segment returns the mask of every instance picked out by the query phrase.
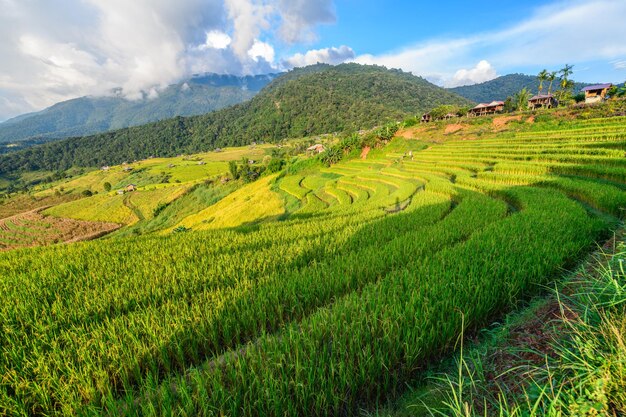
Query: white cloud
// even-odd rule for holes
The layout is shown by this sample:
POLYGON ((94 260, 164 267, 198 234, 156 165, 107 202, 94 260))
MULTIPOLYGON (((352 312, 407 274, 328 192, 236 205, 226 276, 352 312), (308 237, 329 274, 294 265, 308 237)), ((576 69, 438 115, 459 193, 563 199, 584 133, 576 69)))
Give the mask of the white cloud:
POLYGON ((446 83, 446 87, 453 87, 465 85, 470 85, 480 83, 491 80, 497 77, 496 71, 487 60, 481 60, 474 68, 457 70, 451 80, 446 83))
POLYGON ((283 65, 288 68, 297 67, 302 67, 318 63, 339 64, 354 59, 356 55, 353 49, 347 46, 343 45, 344 46, 319 49, 315 50, 310 50, 303 54, 302 53, 298 53, 284 60, 283 65))
POLYGON ((258 40, 255 40, 252 46, 248 51, 248 56, 257 63, 259 59, 263 59, 267 62, 270 63, 274 61, 275 52, 273 47, 269 44, 258 40))
POLYGON ((626 60, 614 60, 616 61, 612 61, 611 63, 614 69, 619 70, 626 70, 626 60))
POLYGON ((193 0, 54 0, 0 0, 0 116, 1 120, 25 111, 38 110, 59 101, 83 95, 108 95, 113 88, 121 87, 121 95, 130 99, 154 95, 161 88, 199 71, 236 74, 274 72, 279 68, 273 46, 257 39, 281 39, 288 43, 314 38, 313 30, 319 24, 334 21, 332 0, 193 0))
POLYGON ((452 84, 459 68, 468 68, 476 62, 476 57, 481 57, 499 70, 515 68, 521 66, 536 66, 545 67, 603 59, 614 59, 626 56, 626 27, 623 23, 626 13, 626 1, 608 0, 562 0, 551 5, 537 9, 532 17, 509 28, 497 31, 481 33, 466 37, 451 39, 436 39, 397 51, 379 55, 364 55, 357 57, 356 62, 379 64, 403 69, 428 78, 442 80, 442 84, 452 84))
POLYGON ((217 30, 213 30, 206 33, 206 40, 205 44, 200 47, 202 48, 225 49, 232 43, 232 39, 229 35, 224 32, 217 30))
POLYGON ((313 31, 313 27, 318 24, 328 24, 336 22, 336 15, 332 0, 279 0, 279 6, 282 11, 282 23, 278 33, 286 43, 311 42, 317 39, 316 35, 313 31))

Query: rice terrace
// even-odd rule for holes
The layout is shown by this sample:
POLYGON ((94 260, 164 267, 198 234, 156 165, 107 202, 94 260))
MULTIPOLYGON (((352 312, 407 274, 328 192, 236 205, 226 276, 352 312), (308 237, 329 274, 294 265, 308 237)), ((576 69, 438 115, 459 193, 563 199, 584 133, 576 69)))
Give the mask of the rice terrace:
MULTIPOLYGON (((168 68, 168 49, 180 44, 163 40, 158 45, 158 65, 153 67, 146 50, 132 49, 133 61, 117 62, 133 36, 118 44, 112 30, 106 38, 117 54, 101 51, 90 60, 79 39, 48 55, 35 38, 20 37, 24 49, 55 71, 32 78, 57 103, 45 109, 14 89, 22 75, 0 68, 0 111, 13 116, 0 124, 0 368, 0 416, 195 416, 236 417, 345 416, 366 417, 451 416, 458 417, 625 416, 626 404, 626 84, 574 82, 571 77, 600 77, 597 61, 580 61, 549 73, 497 75, 488 61, 458 72, 432 49, 433 62, 446 66, 437 84, 403 69, 387 69, 381 55, 358 55, 346 45, 283 56, 269 23, 283 24, 274 33, 294 48, 317 32, 282 1, 244 1, 260 24, 227 0, 225 12, 206 4, 233 27, 201 31, 202 44, 190 43, 168 68), (81 70, 98 64, 106 94, 81 70), (242 25, 260 25, 243 52, 242 25), (139 74, 153 81, 130 94, 139 74), (121 71, 138 63, 142 70, 125 79, 121 71), (224 64, 223 74, 210 73, 209 62, 224 64), (85 95, 57 102, 63 90, 85 95), (32 113, 12 114, 28 102, 32 113), (153 77, 171 70, 166 82, 153 77), (185 61, 185 72, 172 70, 185 61)), ((160 22, 155 29, 146 17, 135 30, 170 35, 180 29, 167 19, 203 26, 204 12, 181 0, 181 12, 155 5, 136 6, 160 22)), ((545 24, 558 34, 558 16, 595 16, 584 5, 596 5, 610 16, 626 13, 625 7, 602 0, 590 0, 535 9, 556 17, 545 24)), ((97 25, 120 24, 132 8, 112 17, 97 7, 97 25)), ((9 0, 8 22, 34 12, 9 0)), ((524 34, 529 43, 540 42, 520 24, 509 29, 524 34)), ((343 13, 344 5, 329 0, 327 14, 343 13)), ((506 5, 507 13, 528 13, 522 6, 506 5)), ((616 72, 622 64, 619 54, 609 57, 616 72)), ((503 69, 530 68, 499 60, 503 69)), ((508 32, 494 29, 491 35, 506 39, 508 32)), ((506 40, 523 52, 526 44, 506 40)))

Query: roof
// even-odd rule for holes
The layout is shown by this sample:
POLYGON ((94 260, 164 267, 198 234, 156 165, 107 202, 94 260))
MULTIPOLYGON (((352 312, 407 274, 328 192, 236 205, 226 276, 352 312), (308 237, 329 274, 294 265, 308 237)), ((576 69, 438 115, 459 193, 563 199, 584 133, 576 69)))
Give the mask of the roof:
POLYGON ((591 85, 583 88, 582 91, 586 91, 599 90, 607 89, 613 86, 611 83, 607 83, 605 84, 601 84, 591 85))
POLYGON ((541 99, 550 98, 554 98, 554 95, 552 94, 539 94, 530 98, 529 101, 537 100, 541 99))
POLYGON ((504 105, 504 101, 493 101, 487 105, 490 106, 488 107, 495 106, 504 105))

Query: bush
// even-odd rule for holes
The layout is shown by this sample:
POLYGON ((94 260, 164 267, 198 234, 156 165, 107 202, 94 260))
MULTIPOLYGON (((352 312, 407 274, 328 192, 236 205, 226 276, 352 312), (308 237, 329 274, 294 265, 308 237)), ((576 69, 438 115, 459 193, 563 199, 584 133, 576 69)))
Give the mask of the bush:
POLYGON ((89 197, 93 195, 93 192, 90 190, 85 190, 83 191, 82 191, 81 195, 86 196, 84 197, 89 197))

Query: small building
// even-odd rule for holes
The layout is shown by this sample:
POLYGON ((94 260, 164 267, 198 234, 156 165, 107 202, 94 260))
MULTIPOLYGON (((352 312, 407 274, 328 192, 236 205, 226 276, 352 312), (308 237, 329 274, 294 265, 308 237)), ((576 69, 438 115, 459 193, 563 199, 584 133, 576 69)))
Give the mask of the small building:
POLYGON ((610 82, 605 84, 600 84, 588 86, 583 88, 582 90, 585 94, 585 103, 590 104, 594 103, 601 102, 607 99, 609 89, 613 86, 610 82))
POLYGON ((504 111, 504 101, 493 101, 490 103, 481 103, 468 111, 468 116, 473 117, 493 114, 504 111))
POLYGON ((108 166, 102 166, 101 169, 103 171, 109 171, 110 169, 110 167, 108 166))
POLYGON ((199 160, 198 165, 206 165, 206 162, 204 161, 200 161, 199 160))
POLYGON ((315 144, 307 148, 307 152, 318 153, 318 154, 323 152, 325 151, 325 147, 321 144, 315 144))
POLYGON ((124 172, 129 172, 133 170, 133 167, 129 166, 125 166, 123 169, 124 172))
POLYGON ((447 114, 442 118, 446 120, 458 117, 458 115, 454 113, 449 113, 447 114))
POLYGON ((534 96, 529 99, 528 104, 529 109, 534 110, 540 108, 550 108, 558 106, 558 101, 553 94, 539 94, 534 96))
POLYGON ((255 164, 256 161, 251 159, 249 159, 248 162, 249 165, 255 164))
POLYGON ((137 186, 134 184, 128 184, 125 188, 125 192, 132 192, 137 190, 137 186))
POLYGON ((125 192, 125 190, 123 189, 119 189, 118 191, 117 189, 117 194, 119 195, 123 195, 125 192))
POLYGON ((430 113, 426 113, 422 115, 421 119, 421 123, 428 123, 432 121, 432 117, 430 113))

